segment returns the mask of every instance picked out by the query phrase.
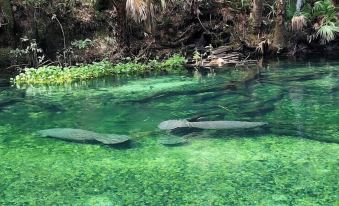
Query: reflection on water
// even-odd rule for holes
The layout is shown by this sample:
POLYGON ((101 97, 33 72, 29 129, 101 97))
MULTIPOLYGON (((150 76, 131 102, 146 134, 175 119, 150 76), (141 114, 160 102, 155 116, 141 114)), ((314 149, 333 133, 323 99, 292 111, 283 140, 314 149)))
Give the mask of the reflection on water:
POLYGON ((338 125, 339 119, 339 79, 339 64, 335 62, 312 64, 290 64, 281 62, 253 70, 219 71, 212 75, 164 76, 128 79, 104 79, 58 86, 38 86, 2 87, 0 93, 0 205, 60 204, 73 205, 313 205, 334 205, 336 200, 339 139, 338 125), (188 143, 178 147, 168 147, 158 144, 165 134, 156 129, 159 123, 167 119, 185 119, 261 121, 270 123, 267 128, 223 131, 182 130, 173 134, 179 136, 188 135, 188 143), (35 131, 57 127, 76 128, 105 133, 130 135, 133 141, 128 147, 114 148, 98 144, 80 144, 36 136, 35 131))

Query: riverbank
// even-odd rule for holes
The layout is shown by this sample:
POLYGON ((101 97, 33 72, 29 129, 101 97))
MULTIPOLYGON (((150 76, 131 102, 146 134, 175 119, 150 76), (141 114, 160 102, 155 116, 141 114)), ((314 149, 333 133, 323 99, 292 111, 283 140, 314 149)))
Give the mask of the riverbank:
POLYGON ((135 12, 128 10, 124 1, 117 4, 110 4, 103 0, 89 1, 66 1, 62 0, 44 1, 14 1, 2 0, 0 6, 6 8, 4 15, 0 15, 0 58, 6 58, 8 62, 19 67, 36 67, 51 64, 69 66, 80 64, 87 64, 105 59, 115 64, 125 58, 146 60, 153 59, 166 59, 172 54, 177 53, 182 54, 189 62, 199 55, 204 59, 204 54, 221 47, 228 47, 227 54, 234 52, 240 53, 245 58, 276 56, 300 56, 316 52, 327 54, 339 52, 338 29, 338 21, 336 3, 328 0, 312 1, 306 2, 298 8, 296 2, 290 1, 278 8, 272 0, 266 2, 243 0, 221 2, 217 1, 201 1, 192 3, 179 1, 168 3, 165 7, 155 4, 156 9, 152 11, 145 9, 153 15, 147 15, 136 21, 138 14, 137 4, 135 12), (7 51, 4 56, 2 51, 7 51))

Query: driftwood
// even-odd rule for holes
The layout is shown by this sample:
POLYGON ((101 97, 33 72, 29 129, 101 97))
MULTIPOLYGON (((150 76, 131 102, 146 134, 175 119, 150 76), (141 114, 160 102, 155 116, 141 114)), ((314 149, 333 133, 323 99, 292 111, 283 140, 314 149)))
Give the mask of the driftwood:
POLYGON ((235 48, 231 46, 223 46, 216 48, 209 51, 210 54, 205 58, 198 62, 189 62, 186 67, 193 68, 221 68, 225 66, 233 66, 237 67, 241 66, 245 66, 245 67, 257 64, 257 60, 249 59, 250 55, 246 56, 240 51, 243 50, 239 48, 235 48))

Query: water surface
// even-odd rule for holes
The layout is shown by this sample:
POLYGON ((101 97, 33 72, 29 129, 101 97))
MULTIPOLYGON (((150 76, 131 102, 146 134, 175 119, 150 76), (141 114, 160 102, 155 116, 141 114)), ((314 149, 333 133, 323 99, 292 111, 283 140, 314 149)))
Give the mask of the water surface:
POLYGON ((0 87, 0 205, 205 205, 338 205, 339 133, 338 129, 339 115, 339 62, 295 63, 274 63, 262 69, 222 71, 207 75, 157 76, 145 78, 113 79, 109 78, 61 86, 40 86, 0 87), (169 119, 198 118, 209 120, 263 121, 269 123, 269 127, 242 131, 184 131, 183 135, 190 134, 189 142, 183 146, 169 147, 159 144, 158 140, 165 135, 156 128, 159 123, 169 119), (133 138, 131 144, 113 147, 96 144, 79 144, 35 135, 36 130, 64 127, 84 129, 99 132, 129 135, 133 138))

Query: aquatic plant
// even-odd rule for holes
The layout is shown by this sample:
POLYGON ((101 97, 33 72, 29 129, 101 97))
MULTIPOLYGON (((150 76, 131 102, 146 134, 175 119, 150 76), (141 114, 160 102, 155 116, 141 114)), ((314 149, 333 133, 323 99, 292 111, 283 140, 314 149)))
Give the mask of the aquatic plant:
POLYGON ((90 79, 107 76, 113 76, 126 75, 124 76, 147 74, 155 72, 161 72, 176 73, 180 71, 184 71, 185 58, 179 55, 174 55, 163 62, 161 62, 154 60, 148 63, 144 64, 136 62, 119 63, 115 65, 107 61, 95 62, 91 64, 86 65, 65 67, 55 66, 43 66, 36 69, 34 68, 25 68, 23 73, 21 73, 14 78, 12 82, 16 84, 60 84, 73 82, 81 80, 85 80, 90 79))
POLYGON ((184 147, 175 148, 162 146, 148 138, 141 149, 118 150, 91 145, 70 144, 45 140, 35 140, 29 137, 21 141, 7 143, 11 149, 1 150, 0 168, 0 204, 7 205, 49 205, 53 204, 68 205, 251 205, 255 203, 259 205, 315 205, 335 205, 336 197, 336 188, 335 183, 338 177, 336 167, 338 151, 338 145, 329 145, 287 137, 276 137, 264 136, 256 139, 247 138, 242 140, 238 138, 227 141, 223 140, 198 140, 184 147))

